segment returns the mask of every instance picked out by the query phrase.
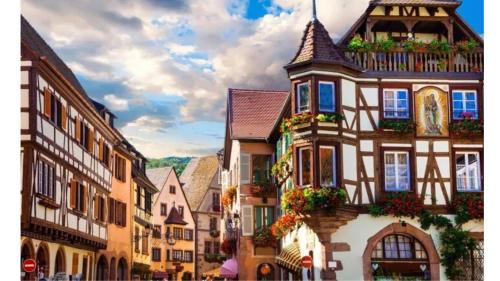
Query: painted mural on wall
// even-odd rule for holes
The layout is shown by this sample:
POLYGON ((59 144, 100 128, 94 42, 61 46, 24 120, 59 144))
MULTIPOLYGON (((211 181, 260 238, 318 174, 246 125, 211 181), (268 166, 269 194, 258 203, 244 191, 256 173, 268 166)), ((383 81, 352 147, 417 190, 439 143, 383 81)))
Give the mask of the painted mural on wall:
POLYGON ((449 135, 448 126, 448 100, 447 93, 440 89, 435 87, 425 87, 416 92, 415 99, 416 118, 417 128, 417 136, 436 137, 445 137, 449 135))

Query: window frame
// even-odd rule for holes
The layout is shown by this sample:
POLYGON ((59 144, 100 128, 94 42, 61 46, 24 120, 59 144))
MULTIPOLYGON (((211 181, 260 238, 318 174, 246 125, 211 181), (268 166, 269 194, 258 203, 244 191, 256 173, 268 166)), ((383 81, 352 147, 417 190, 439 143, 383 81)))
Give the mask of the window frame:
POLYGON ((471 193, 482 194, 484 193, 484 163, 483 165, 484 159, 484 152, 483 148, 476 147, 478 148, 453 148, 452 151, 452 176, 451 174, 452 179, 453 189, 453 193, 460 194, 467 194, 471 193), (459 191, 457 183, 457 168, 456 170, 457 153, 478 153, 479 157, 479 169, 480 183, 481 187, 480 190, 474 191, 459 191))
POLYGON ((462 93, 462 105, 464 105, 464 111, 466 107, 465 103, 467 102, 465 95, 469 92, 473 92, 475 96, 475 109, 477 113, 477 118, 472 118, 470 119, 477 120, 481 120, 480 112, 479 97, 478 91, 475 89, 467 89, 457 88, 450 91, 451 93, 451 107, 450 105, 451 111, 451 120, 454 121, 460 121, 465 119, 463 117, 459 118, 455 118, 454 113, 455 109, 454 102, 455 102, 454 98, 454 94, 458 92, 462 93))
POLYGON ((160 215, 163 216, 167 216, 168 211, 166 210, 168 210, 167 205, 167 203, 160 203, 160 215))
POLYGON ((55 201, 57 197, 57 175, 56 166, 42 158, 41 157, 38 161, 37 170, 37 188, 36 193, 52 201, 55 201), (43 173, 47 168, 47 174, 43 173), (47 189, 47 194, 43 192, 47 189), (50 175, 50 171, 52 171, 52 175, 50 175), (40 186, 40 181, 43 186, 40 186), (41 171, 39 170, 41 166, 41 171), (47 185, 45 188, 45 183, 47 185), (42 189, 42 192, 39 190, 42 189))
POLYGON ((186 229, 188 228, 184 229, 184 240, 189 241, 193 241, 194 239, 194 233, 193 229, 186 229), (189 235, 186 234, 189 233, 189 235))
MULTIPOLYGON (((268 208, 271 208, 272 210, 273 222, 275 222, 277 218, 276 217, 276 210, 275 206, 265 205, 257 205, 253 206, 253 227, 254 231, 258 230, 256 223, 257 223, 257 208, 261 208, 262 210, 262 224, 261 228, 264 227, 264 223, 267 223, 268 215, 268 208)), ((267 227, 271 227, 272 223, 270 225, 266 225, 267 227)))
MULTIPOLYGON (((412 105, 413 107, 411 93, 412 93, 409 88, 405 87, 384 87, 380 86, 382 87, 381 92, 381 105, 382 109, 381 113, 382 120, 386 119, 395 120, 411 120, 412 118, 412 105), (406 91, 408 117, 396 117, 386 116, 386 108, 385 99, 386 101, 385 95, 386 91, 392 91, 396 93, 396 95, 398 91, 406 91)), ((395 101, 395 105, 394 109, 396 110, 398 109, 397 104, 398 99, 397 97, 393 100, 395 101)))
POLYGON ((152 261, 156 262, 160 262, 161 260, 161 248, 156 247, 152 247, 152 258, 151 256, 152 261), (158 257, 156 259, 156 255, 157 253, 158 257))
POLYGON ((319 144, 318 151, 318 159, 319 163, 318 168, 318 176, 319 182, 318 180, 319 185, 323 187, 322 183, 321 182, 321 168, 322 170, 321 163, 321 150, 324 149, 328 149, 332 150, 333 154, 332 156, 333 158, 333 168, 332 166, 333 172, 333 185, 331 186, 325 186, 328 187, 337 187, 339 181, 338 180, 339 173, 338 172, 338 146, 335 145, 319 144))
POLYGON ((419 261, 423 263, 428 263, 430 262, 429 258, 429 254, 423 243, 416 238, 410 235, 406 235, 401 233, 393 233, 385 236, 380 239, 375 245, 370 256, 371 261, 379 262, 390 261, 419 261), (411 258, 401 258, 400 242, 399 237, 405 237, 410 239, 411 254, 414 256, 411 258), (394 258, 395 257, 386 257, 386 246, 385 248, 386 243, 385 239, 391 236, 396 237, 396 252, 398 257, 394 258), (373 251, 375 251, 378 243, 382 243, 382 258, 377 257, 373 257, 373 251), (419 243, 421 247, 421 251, 425 252, 426 258, 417 258, 415 243, 419 243))
POLYGON ((174 185, 169 185, 169 193, 172 194, 176 194, 176 186, 174 185))
POLYGON ((268 182, 271 183, 272 179, 271 171, 272 169, 272 154, 248 154, 249 156, 250 161, 249 165, 250 171, 250 183, 253 184, 257 184, 260 182, 254 182, 254 157, 264 157, 268 158, 269 161, 267 163, 268 165, 267 170, 269 178, 268 177, 268 182))
POLYGON ((413 147, 407 147, 397 146, 386 147, 382 146, 380 150, 380 162, 381 166, 380 173, 381 186, 380 190, 382 194, 385 193, 390 193, 401 192, 414 193, 416 189, 415 164, 415 155, 413 147), (404 152, 408 153, 409 175, 409 185, 410 185, 408 190, 386 190, 385 164, 385 152, 404 152))
POLYGON ((337 108, 338 104, 337 99, 337 81, 332 80, 320 79, 317 84, 317 98, 318 112, 329 113, 334 113, 338 111, 337 108), (329 110, 330 109, 322 109, 321 106, 321 84, 331 85, 332 87, 332 93, 333 109, 329 110))
POLYGON ((311 112, 311 89, 310 80, 305 80, 307 81, 302 81, 295 84, 295 97, 296 105, 295 112, 298 114, 306 112, 311 112), (300 97, 300 89, 299 91, 301 85, 307 85, 308 89, 309 89, 308 98, 308 104, 307 109, 301 110, 300 105, 301 100, 300 97))
POLYGON ((314 165, 313 156, 314 150, 312 146, 311 145, 307 145, 305 146, 301 146, 296 148, 297 157, 296 158, 297 160, 296 164, 298 168, 297 179, 298 186, 302 187, 302 188, 310 186, 312 186, 314 182, 314 176, 313 178, 314 170, 314 165), (302 153, 300 153, 304 150, 309 150, 310 152, 309 156, 310 170, 310 183, 306 185, 303 184, 303 179, 302 174, 303 176, 302 161, 302 153))
POLYGON ((178 262, 176 261, 182 262, 184 257, 183 252, 183 250, 174 249, 172 252, 172 260, 176 262, 178 262), (180 252, 180 258, 179 258, 175 256, 179 256, 175 254, 179 254, 180 252))
POLYGON ((483 99, 483 89, 481 85, 475 84, 471 84, 464 83, 460 84, 450 84, 449 95, 449 116, 450 114, 449 121, 452 122, 458 122, 464 119, 453 119, 453 112, 454 109, 453 104, 453 98, 452 93, 455 91, 475 91, 476 93, 477 108, 478 114, 478 119, 473 119, 476 120, 483 121, 484 116, 483 113, 484 106, 483 99))

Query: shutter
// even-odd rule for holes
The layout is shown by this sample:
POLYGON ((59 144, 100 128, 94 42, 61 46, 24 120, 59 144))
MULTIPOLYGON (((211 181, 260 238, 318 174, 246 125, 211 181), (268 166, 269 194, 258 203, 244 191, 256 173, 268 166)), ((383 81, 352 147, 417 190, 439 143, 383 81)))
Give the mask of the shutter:
POLYGON ((241 205, 242 219, 242 236, 252 236, 253 234, 253 209, 251 205, 243 205, 242 207, 241 205))
POLYGON ((51 101, 52 95, 50 91, 46 86, 44 89, 44 113, 47 118, 50 118, 51 116, 51 101))
POLYGON ((75 118, 75 137, 80 143, 81 141, 81 122, 79 117, 77 115, 75 118))
POLYGON ((67 111, 65 106, 63 105, 61 105, 62 110, 61 111, 61 122, 63 130, 66 130, 67 126, 67 111))
POLYGON ((124 203, 122 204, 121 205, 122 209, 121 216, 122 216, 121 221, 123 227, 126 227, 127 223, 127 205, 128 204, 124 203))
MULTIPOLYGON (((111 223, 115 223, 115 200, 112 198, 110 197, 108 198, 109 202, 108 206, 109 204, 108 222, 111 223)), ((117 206, 119 202, 116 202, 116 204, 117 206)))
POLYGON ((89 152, 92 153, 93 153, 94 145, 94 130, 90 129, 89 128, 88 143, 88 147, 87 147, 89 152))
POLYGON ((99 143, 99 150, 98 154, 99 160, 103 161, 104 159, 104 139, 101 137, 100 136, 99 143))
POLYGON ((256 229, 260 229, 263 225, 263 215, 262 213, 264 209, 263 207, 255 207, 255 227, 256 229))
POLYGON ((94 195, 94 207, 93 211, 94 219, 98 219, 99 210, 99 206, 98 201, 99 201, 99 197, 98 195, 94 195))
POLYGON ((243 154, 240 155, 240 184, 246 184, 250 183, 250 174, 249 170, 250 162, 250 155, 241 153, 243 154))
POLYGON ((283 140, 279 139, 276 145, 276 156, 278 160, 281 157, 282 153, 282 141, 283 140))
POLYGON ((84 189, 83 204, 83 212, 86 213, 88 208, 88 191, 90 186, 84 186, 83 189, 84 189))
POLYGON ((75 207, 76 209, 76 202, 77 182, 73 179, 71 179, 70 186, 70 207, 74 209, 75 207))
POLYGON ((272 207, 267 207, 266 214, 266 224, 267 226, 271 226, 273 224, 274 220, 274 208, 272 207))
POLYGON ((105 146, 107 147, 108 154, 107 152, 107 157, 106 161, 107 159, 106 165, 109 167, 111 165, 112 161, 112 152, 110 147, 109 146, 105 146))
POLYGON ((73 275, 78 273, 78 253, 73 253, 72 260, 72 273, 73 275))

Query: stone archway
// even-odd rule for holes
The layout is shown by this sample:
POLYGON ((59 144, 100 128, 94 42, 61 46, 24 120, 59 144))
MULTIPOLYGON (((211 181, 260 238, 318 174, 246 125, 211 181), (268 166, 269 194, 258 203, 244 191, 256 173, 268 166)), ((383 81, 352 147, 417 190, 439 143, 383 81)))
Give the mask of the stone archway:
MULTIPOLYGON (((21 247, 21 265, 24 260, 29 259, 35 259, 35 252, 33 244, 31 240, 32 239, 25 239, 22 244, 21 247)), ((22 280, 31 280, 35 279, 35 272, 30 272, 32 273, 25 273, 25 274, 22 280)))
POLYGON ((63 248, 61 247, 57 250, 55 261, 54 274, 61 272, 66 272, 66 256, 63 248))
POLYGON ((109 279, 114 281, 115 279, 116 281, 116 266, 117 268, 116 258, 114 257, 112 257, 110 261, 110 272, 109 279))
POLYGON ((128 273, 129 272, 128 268, 128 264, 125 258, 123 258, 123 257, 119 259, 117 269, 117 280, 129 280, 128 273))
POLYGON ((50 277, 49 276, 50 270, 50 252, 48 247, 46 243, 42 242, 38 247, 36 255, 37 271, 38 275, 41 276, 43 275, 46 278, 50 277))
POLYGON ((96 280, 100 281, 103 280, 109 280, 109 269, 107 260, 105 256, 106 255, 101 255, 98 260, 96 266, 96 280))
POLYGON ((363 254, 363 271, 364 281, 373 280, 372 276, 371 257, 373 249, 374 249, 379 241, 390 234, 405 234, 413 237, 419 241, 425 249, 427 253, 430 270, 430 274, 431 280, 439 280, 440 276, 439 267, 440 269, 440 263, 439 256, 431 236, 418 228, 408 223, 403 224, 399 223, 392 223, 381 230, 367 240, 367 245, 363 254))

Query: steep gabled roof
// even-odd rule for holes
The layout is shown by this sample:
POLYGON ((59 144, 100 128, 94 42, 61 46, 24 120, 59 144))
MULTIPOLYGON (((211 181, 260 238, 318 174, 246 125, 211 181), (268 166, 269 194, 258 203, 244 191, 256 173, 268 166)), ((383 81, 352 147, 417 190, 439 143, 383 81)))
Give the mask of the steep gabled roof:
POLYGON ((164 222, 166 224, 187 225, 188 223, 184 221, 182 217, 179 213, 176 207, 172 207, 170 210, 170 212, 167 218, 164 222))
POLYGON ((156 168, 146 169, 146 174, 150 181, 151 181, 160 191, 163 186, 168 178, 173 169, 173 168, 168 166, 166 167, 162 167, 156 168))
POLYGON ((218 167, 218 160, 216 155, 212 155, 193 159, 190 161, 181 176, 181 180, 184 184, 182 188, 185 190, 186 198, 193 211, 197 211, 203 201, 203 199, 208 190, 213 179, 216 175, 218 167))
POLYGON ((289 91, 261 90, 239 89, 229 89, 228 96, 228 107, 229 137, 232 139, 245 139, 266 140, 269 138, 281 115, 286 106, 289 95, 289 91))
POLYGON ((400 6, 398 5, 413 6, 429 6, 452 7, 458 7, 460 4, 460 2, 455 0, 371 0, 369 5, 383 5, 381 6, 390 5, 395 5, 400 6))
POLYGON ((292 66, 308 62, 314 63, 322 63, 342 65, 357 70, 361 70, 360 67, 348 61, 344 54, 333 42, 328 32, 320 21, 316 19, 313 19, 307 24, 299 49, 294 57, 285 68, 289 68, 292 66))

